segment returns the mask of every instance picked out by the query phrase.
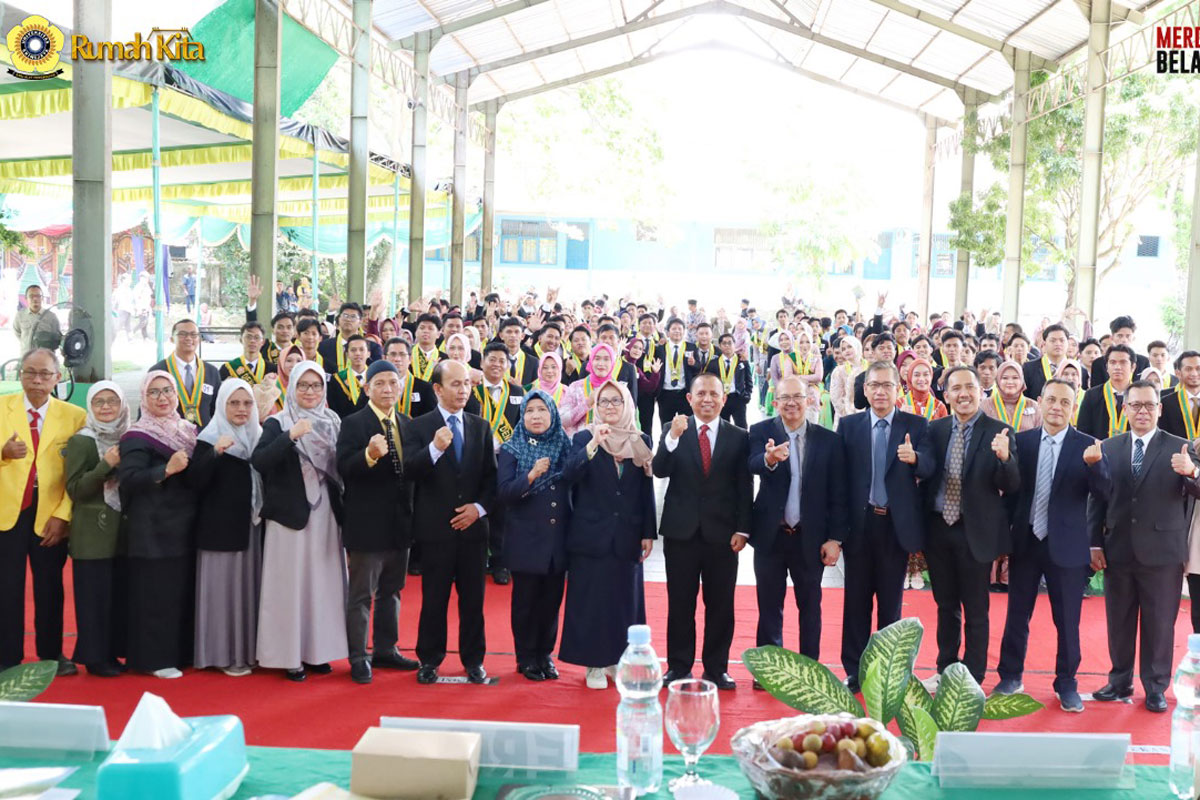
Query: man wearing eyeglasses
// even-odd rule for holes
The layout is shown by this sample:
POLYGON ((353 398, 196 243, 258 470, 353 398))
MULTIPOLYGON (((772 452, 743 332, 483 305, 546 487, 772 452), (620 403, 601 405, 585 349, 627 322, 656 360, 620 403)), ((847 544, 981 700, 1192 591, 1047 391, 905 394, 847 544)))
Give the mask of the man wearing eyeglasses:
POLYGON ((847 675, 846 684, 854 693, 860 691, 859 663, 872 631, 872 609, 874 605, 878 630, 901 618, 903 589, 910 554, 924 548, 925 522, 914 466, 899 459, 899 448, 907 442, 913 448, 919 447, 927 434, 927 422, 923 417, 897 410, 897 400, 900 390, 899 371, 891 360, 873 362, 867 370, 863 388, 870 406, 869 410, 843 417, 837 427, 846 451, 846 477, 848 520, 848 532, 843 544, 845 559, 845 579, 841 659, 847 675))
POLYGON ((58 662, 58 676, 76 674, 76 666, 62 654, 63 622, 63 588, 62 573, 67 554, 67 540, 72 504, 65 490, 64 453, 68 439, 83 426, 86 416, 84 410, 50 396, 61 374, 55 355, 49 350, 36 348, 22 358, 20 376, 22 391, 0 397, 0 560, 0 671, 21 663, 24 657, 26 561, 33 576, 36 657, 58 662))
MULTIPOLYGON (((361 333, 361 325, 363 318, 363 309, 358 303, 347 302, 340 305, 336 322, 338 330, 337 334, 321 342, 318 348, 325 371, 332 375, 346 369, 348 365, 345 349, 350 336, 361 333)), ((377 343, 367 340, 368 348, 368 365, 382 358, 382 351, 377 343)))
POLYGON ((1111 664, 1107 685, 1092 694, 1096 701, 1128 700, 1133 694, 1134 657, 1140 623, 1140 662, 1137 668, 1146 694, 1145 707, 1154 713, 1168 710, 1164 694, 1171 677, 1175 620, 1179 611, 1183 565, 1188 561, 1188 535, 1194 498, 1200 497, 1200 464, 1187 440, 1158 429, 1161 404, 1158 390, 1149 381, 1136 381, 1127 388, 1123 410, 1130 430, 1101 442, 1101 450, 1110 462, 1112 481, 1108 497, 1091 496, 1088 506, 1088 521, 1091 528, 1091 564, 1094 570, 1105 569, 1105 603, 1111 664))
POLYGON ((44 297, 42 288, 37 285, 30 285, 25 292, 26 308, 18 310, 13 322, 13 330, 19 340, 19 352, 26 353, 36 347, 57 347, 61 339, 61 330, 59 320, 52 310, 44 307, 44 297))
POLYGON ((181 416, 199 427, 206 426, 213 416, 221 378, 219 368, 198 358, 198 348, 200 337, 199 328, 193 320, 183 319, 175 323, 172 329, 174 352, 152 366, 150 370, 163 370, 171 375, 175 383, 181 416))

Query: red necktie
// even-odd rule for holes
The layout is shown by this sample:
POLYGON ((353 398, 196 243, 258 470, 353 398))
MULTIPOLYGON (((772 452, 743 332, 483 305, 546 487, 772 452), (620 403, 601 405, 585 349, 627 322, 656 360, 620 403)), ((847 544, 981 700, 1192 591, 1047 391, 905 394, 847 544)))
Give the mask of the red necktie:
POLYGON ((30 429, 33 459, 27 481, 21 507, 22 511, 30 507, 33 501, 36 478, 36 458, 40 437, 38 429, 38 423, 40 416, 38 412, 30 410, 28 413, 30 418, 30 429))
POLYGON ((711 444, 708 435, 709 425, 702 425, 699 429, 699 442, 702 467, 705 477, 709 474, 712 456, 711 449, 711 444))

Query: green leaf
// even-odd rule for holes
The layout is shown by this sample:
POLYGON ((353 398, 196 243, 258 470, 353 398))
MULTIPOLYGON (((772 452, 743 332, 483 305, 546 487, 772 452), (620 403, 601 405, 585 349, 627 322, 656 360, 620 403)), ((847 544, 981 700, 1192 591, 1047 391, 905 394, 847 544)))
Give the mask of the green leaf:
POLYGON ((13 701, 22 702, 31 700, 41 694, 51 683, 56 675, 57 662, 48 660, 24 663, 0 672, 0 701, 13 701))
POLYGON ((913 715, 916 726, 917 739, 916 744, 919 760, 926 761, 932 761, 938 732, 938 725, 930 714, 921 708, 913 708, 913 715))
POLYGON ((885 723, 889 720, 883 718, 884 697, 883 682, 880 676, 881 663, 875 660, 867 670, 865 678, 862 683, 863 698, 865 703, 868 716, 885 723))
POLYGON ((982 716, 985 702, 984 693, 966 667, 960 661, 950 665, 943 671, 937 692, 933 699, 932 716, 941 731, 975 731, 982 716))
POLYGON ((826 714, 845 712, 862 717, 864 713, 862 706, 851 692, 828 668, 801 654, 775 646, 766 646, 746 650, 743 654, 743 662, 757 681, 775 698, 796 709, 807 713, 826 714))
MULTIPOLYGON (((864 676, 869 676, 872 667, 878 665, 881 697, 880 716, 873 716, 886 724, 898 714, 906 693, 923 635, 923 625, 917 617, 902 618, 873 634, 864 650, 860 667, 864 676)), ((863 684, 865 699, 866 683, 864 679, 863 684)))
POLYGON ((913 710, 919 708, 931 713, 933 700, 916 675, 912 675, 909 682, 904 699, 896 718, 902 733, 914 742, 917 740, 917 724, 913 710))
POLYGON ((1027 694, 1020 693, 1011 695, 994 695, 987 697, 984 706, 982 718, 989 720, 1001 720, 1014 718, 1031 714, 1043 709, 1044 705, 1027 694))

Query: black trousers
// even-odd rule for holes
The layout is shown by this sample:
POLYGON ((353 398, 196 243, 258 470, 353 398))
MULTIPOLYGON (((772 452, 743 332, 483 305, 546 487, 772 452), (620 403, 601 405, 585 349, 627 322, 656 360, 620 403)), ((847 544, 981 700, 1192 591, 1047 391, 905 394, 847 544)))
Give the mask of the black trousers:
POLYGON ((511 621, 518 667, 536 666, 550 658, 557 641, 559 625, 559 615, 565 587, 565 572, 542 574, 514 572, 512 576, 511 621))
POLYGON ((133 670, 149 672, 172 667, 180 668, 191 664, 194 644, 195 556, 183 556, 171 558, 129 558, 129 631, 128 666, 133 670))
POLYGON ((735 395, 728 395, 726 399, 720 415, 722 419, 729 421, 740 428, 747 429, 746 408, 746 401, 739 396, 735 395))
POLYGON ((640 430, 653 438, 653 422, 656 399, 654 394, 646 393, 639 393, 637 403, 638 415, 640 430))
POLYGON ((819 661, 821 626, 821 581, 824 569, 818 552, 805 554, 800 534, 789 535, 780 530, 771 549, 754 548, 754 564, 758 613, 756 640, 757 646, 772 645, 783 646, 782 633, 787 576, 792 577, 794 598, 799 615, 800 631, 799 653, 819 661))
POLYGON ((736 584, 738 557, 727 541, 712 543, 702 540, 698 531, 689 539, 666 538, 663 545, 667 580, 668 602, 667 636, 668 668, 682 674, 690 674, 695 659, 696 643, 696 595, 702 590, 705 609, 702 661, 705 672, 716 677, 727 672, 729 652, 734 632, 734 592, 736 584))
POLYGON ((440 666, 446 655, 447 639, 447 615, 451 586, 456 590, 458 598, 459 630, 458 642, 460 662, 467 668, 482 665, 486 648, 483 606, 487 544, 486 540, 468 540, 456 539, 443 542, 424 542, 422 549, 422 607, 419 619, 416 653, 422 665, 440 666))
POLYGON ((77 638, 72 660, 89 666, 103 666, 112 664, 125 653, 128 621, 128 572, 124 557, 105 559, 73 560, 73 589, 77 631, 77 638))
POLYGON ((950 664, 960 661, 965 664, 978 683, 983 684, 986 667, 989 638, 990 570, 992 562, 980 563, 970 553, 961 519, 952 526, 946 524, 939 512, 929 517, 927 546, 924 551, 932 583, 937 612, 936 638, 938 648, 937 669, 940 674, 950 664), (965 637, 965 647, 959 652, 965 637))
POLYGON ((676 414, 690 414, 691 410, 686 398, 687 391, 683 389, 675 390, 660 389, 657 399, 660 422, 664 429, 670 426, 672 420, 676 414))
POLYGON ((346 623, 349 658, 351 664, 366 661, 368 630, 370 624, 373 651, 382 655, 395 653, 398 636, 398 621, 400 609, 400 591, 404 588, 407 576, 408 553, 406 549, 372 552, 347 551, 347 559, 349 580, 346 610, 346 623), (372 621, 372 603, 374 603, 374 616, 372 621))
POLYGON ((507 561, 504 549, 504 508, 497 508, 490 511, 488 515, 490 522, 488 538, 487 572, 492 573, 500 569, 507 569, 507 561))
POLYGON ((876 621, 875 630, 881 629, 899 620, 902 614, 903 589, 909 555, 900 544, 894 531, 894 519, 889 515, 880 515, 867 508, 863 513, 863 540, 844 552, 845 575, 841 661, 848 676, 859 678, 859 664, 872 632, 871 618, 874 606, 876 621))
POLYGON ((0 533, 0 668, 15 666, 24 660, 25 614, 25 579, 27 561, 33 578, 35 645, 37 658, 41 660, 57 660, 62 653, 64 595, 62 574, 67 556, 66 540, 52 547, 41 547, 42 538, 33 532, 37 506, 36 492, 33 504, 20 513, 12 529, 0 533))
POLYGON ((1081 659, 1079 631, 1083 594, 1088 578, 1088 566, 1062 567, 1055 565, 1050 557, 1048 540, 1037 540, 1030 531, 1026 533, 1032 540, 1024 553, 1009 555, 1008 607, 997 671, 1000 678, 1021 681, 1029 636, 1029 624, 1037 599, 1041 578, 1045 576, 1052 617, 1057 633, 1056 678, 1053 686, 1056 692, 1077 690, 1076 675, 1081 659))
POLYGON ((1189 573, 1186 577, 1189 593, 1189 598, 1193 598, 1190 605, 1191 611, 1191 618, 1193 633, 1200 633, 1200 574, 1189 573))
POLYGON ((1105 605, 1111 668, 1108 682, 1115 687, 1132 687, 1135 647, 1140 649, 1139 672, 1146 693, 1165 691, 1172 679, 1174 626, 1180 603, 1179 565, 1151 566, 1134 563, 1115 564, 1110 561, 1105 571, 1105 605))

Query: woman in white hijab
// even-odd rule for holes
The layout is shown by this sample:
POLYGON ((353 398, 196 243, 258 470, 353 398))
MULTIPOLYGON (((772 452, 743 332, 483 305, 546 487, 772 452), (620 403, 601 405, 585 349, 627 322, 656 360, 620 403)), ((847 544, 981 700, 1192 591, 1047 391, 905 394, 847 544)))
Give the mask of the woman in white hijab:
POLYGON ((129 427, 129 410, 120 387, 112 381, 99 381, 87 393, 87 419, 85 427, 67 441, 65 457, 66 490, 73 503, 71 535, 68 539, 69 552, 73 560, 74 599, 77 629, 77 638, 73 660, 86 666, 89 674, 99 677, 117 677, 122 669, 116 657, 123 655, 126 609, 123 597, 124 554, 119 551, 122 514, 115 469, 120 461, 119 440, 129 427))
POLYGON ((195 530, 197 548, 196 607, 194 666, 198 668, 216 667, 233 677, 249 675, 255 659, 262 547, 262 479, 249 462, 261 435, 259 412, 252 387, 245 380, 230 378, 221 382, 212 419, 199 434, 190 465, 190 479, 197 494, 198 508, 195 530))
POLYGON ((266 522, 256 655, 259 666, 285 669, 289 680, 304 681, 308 670, 321 675, 332 671, 329 662, 349 657, 345 624, 346 566, 340 535, 341 484, 336 465, 336 443, 341 421, 325 404, 326 383, 324 369, 313 361, 304 361, 292 368, 284 409, 264 422, 262 434, 250 460, 263 479, 262 517, 266 522))

